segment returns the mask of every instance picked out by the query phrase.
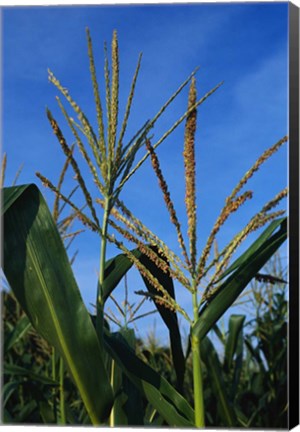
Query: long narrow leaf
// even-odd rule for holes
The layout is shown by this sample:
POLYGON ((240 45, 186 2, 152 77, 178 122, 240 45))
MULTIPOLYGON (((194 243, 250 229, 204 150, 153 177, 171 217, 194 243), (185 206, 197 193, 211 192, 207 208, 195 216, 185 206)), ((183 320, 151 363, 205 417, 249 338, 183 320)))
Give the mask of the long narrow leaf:
MULTIPOLYGON (((181 337, 178 323, 177 314, 173 311, 168 309, 162 305, 155 303, 156 307, 167 327, 169 331, 170 342, 173 362, 177 378, 178 391, 182 391, 185 371, 185 360, 181 341, 181 337)), ((175 299, 175 292, 172 278, 161 269, 156 266, 146 255, 142 255, 140 259, 141 262, 152 274, 166 290, 173 299, 175 299)), ((147 278, 142 275, 145 284, 150 293, 157 294, 157 292, 147 278)), ((166 261, 166 257, 160 257, 166 261)), ((157 250, 154 251, 158 254, 157 250)))
POLYGON ((15 390, 19 388, 20 384, 19 381, 10 381, 3 385, 2 390, 2 407, 4 408, 12 395, 15 391, 15 390))
POLYGON ((162 377, 150 367, 141 361, 118 334, 105 334, 105 341, 107 348, 111 355, 131 381, 137 386, 151 404, 170 426, 185 427, 193 427, 194 419, 194 411, 185 399, 162 377))
POLYGON ((32 399, 33 400, 31 400, 21 408, 21 410, 17 412, 13 419, 13 423, 29 423, 29 419, 31 414, 36 410, 38 405, 36 401, 32 399))
MULTIPOLYGON (((125 254, 119 254, 105 263, 105 268, 103 288, 103 296, 105 302, 107 299, 128 271, 129 271, 133 264, 128 258, 125 254)), ((131 251, 138 259, 141 255, 141 252, 137 249, 131 251)))
POLYGON ((201 356, 206 366, 213 392, 218 403, 219 412, 223 422, 225 426, 232 427, 236 426, 236 418, 234 410, 229 400, 224 379, 223 378, 223 374, 220 362, 217 354, 212 343, 207 336, 201 341, 201 356))
POLYGON ((101 424, 108 416, 112 402, 112 392, 105 369, 103 359, 96 333, 79 291, 63 244, 49 210, 38 188, 34 185, 24 186, 4 189, 4 273, 16 297, 35 328, 44 338, 60 352, 78 388, 93 424, 101 424))
POLYGON ((243 326, 242 326, 238 334, 236 347, 235 352, 236 357, 235 358, 235 362, 233 375, 232 384, 232 388, 231 393, 233 399, 236 394, 237 394, 238 386, 240 381, 241 373, 242 375, 243 363, 244 342, 243 331, 243 326))
POLYGON ((31 327, 31 323, 26 315, 24 315, 17 323, 13 330, 5 337, 3 350, 4 354, 11 349, 14 345, 16 343, 28 332, 31 327))
MULTIPOLYGON (((144 416, 143 402, 141 393, 116 363, 115 360, 112 360, 112 367, 111 378, 114 382, 115 386, 114 385, 115 400, 112 412, 110 418, 110 426, 124 426, 128 425, 133 426, 143 426, 144 422, 143 420, 144 416)), ((121 328, 120 333, 133 350, 135 349, 136 339, 135 334, 133 329, 121 328)))
MULTIPOLYGON (((156 304, 157 309, 166 325, 169 331, 171 350, 178 383, 178 390, 182 390, 185 367, 185 361, 182 346, 178 322, 176 313, 160 305, 156 304)), ((106 262, 105 270, 105 278, 103 286, 103 292, 104 300, 106 300, 123 277, 132 266, 132 261, 124 254, 120 254, 106 262)), ((175 293, 172 278, 160 269, 145 255, 141 253, 137 248, 131 251, 153 275, 168 292, 175 299, 175 293)), ((145 285, 150 293, 154 293, 154 289, 147 279, 142 275, 145 285)), ((154 294, 158 294, 156 290, 154 294)))
POLYGON ((44 423, 45 424, 49 425, 54 424, 56 424, 56 419, 54 411, 52 406, 50 405, 49 401, 43 400, 42 400, 38 402, 38 407, 40 415, 44 423))
POLYGON ((223 279, 228 275, 238 268, 241 265, 246 262, 246 261, 253 253, 254 252, 260 248, 260 247, 281 224, 282 223, 287 219, 285 218, 280 218, 271 222, 270 224, 263 232, 258 238, 257 240, 252 243, 251 248, 248 249, 237 259, 224 271, 219 279, 219 280, 223 279))
POLYGON ((202 339, 219 319, 233 303, 255 275, 266 263, 287 238, 287 221, 285 218, 280 225, 280 230, 264 241, 259 248, 255 248, 251 252, 251 245, 248 251, 248 257, 244 263, 238 267, 238 268, 233 274, 229 276, 219 289, 216 295, 212 299, 200 312, 199 318, 192 330, 202 339))
POLYGON ((256 361, 260 369, 263 374, 266 372, 265 367, 263 363, 263 361, 260 355, 260 352, 258 348, 254 348, 251 343, 250 341, 251 340, 246 337, 245 340, 245 344, 251 356, 251 359, 256 361))
POLYGON ((23 185, 21 186, 8 188, 4 188, 3 191, 2 212, 3 216, 6 212, 15 202, 23 193, 23 192, 27 189, 28 185, 23 185))
POLYGON ((3 372, 4 374, 14 376, 22 376, 29 377, 34 380, 42 383, 46 385, 57 386, 60 384, 56 381, 48 377, 31 371, 26 368, 12 364, 10 364, 4 363, 3 372))
POLYGON ((237 347, 238 339, 244 323, 245 319, 245 315, 231 315, 229 319, 229 331, 226 343, 225 350, 224 364, 225 370, 229 371, 231 367, 234 355, 237 347))

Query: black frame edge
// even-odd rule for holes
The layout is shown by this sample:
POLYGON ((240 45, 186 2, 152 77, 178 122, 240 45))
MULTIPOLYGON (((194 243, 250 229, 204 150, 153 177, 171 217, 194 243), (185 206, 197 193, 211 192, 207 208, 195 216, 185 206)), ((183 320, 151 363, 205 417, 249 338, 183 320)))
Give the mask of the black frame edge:
POLYGON ((288 400, 289 404, 288 421, 288 426, 290 430, 299 424, 299 8, 289 1, 289 333, 288 386, 288 400))

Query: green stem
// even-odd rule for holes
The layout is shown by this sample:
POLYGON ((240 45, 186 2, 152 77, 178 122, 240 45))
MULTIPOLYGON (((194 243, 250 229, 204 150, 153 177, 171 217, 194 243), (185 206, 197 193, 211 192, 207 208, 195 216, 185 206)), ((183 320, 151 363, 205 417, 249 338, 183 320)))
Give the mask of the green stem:
MULTIPOLYGON (((52 355, 51 359, 52 363, 52 377, 53 381, 56 381, 57 377, 56 376, 56 356, 55 349, 56 348, 52 347, 52 355)), ((53 388, 52 392, 53 394, 53 407, 55 419, 56 423, 57 421, 57 414, 56 395, 56 388, 53 388)))
MULTIPOLYGON (((115 362, 116 361, 112 360, 111 365, 111 386, 115 391, 115 362)), ((109 426, 111 427, 115 427, 115 407, 113 406, 110 414, 109 421, 109 426)))
MULTIPOLYGON (((195 424, 196 428, 205 428, 204 411, 203 391, 202 376, 201 368, 200 347, 200 341, 198 336, 195 336, 192 331, 192 338, 191 342, 193 363, 193 373, 194 395, 195 424)), ((193 293, 193 300, 194 320, 194 324, 198 318, 198 300, 196 288, 193 293)))
POLYGON ((57 380, 56 379, 56 367, 55 362, 56 364, 55 359, 55 349, 53 346, 52 348, 51 361, 52 377, 53 381, 57 380))
POLYGON ((103 288, 105 268, 107 238, 106 238, 108 226, 108 222, 110 209, 110 198, 106 197, 105 199, 104 210, 102 225, 102 234, 100 254, 99 274, 97 296, 97 308, 96 327, 100 343, 102 344, 103 338, 104 309, 103 288))
MULTIPOLYGON (((109 358, 108 356, 103 348, 104 343, 103 340, 104 316, 104 304, 103 287, 105 272, 106 253, 107 239, 107 235, 109 216, 111 205, 111 199, 109 195, 105 197, 103 218, 102 222, 101 241, 100 253, 99 274, 97 292, 97 298, 96 302, 97 306, 96 325, 96 330, 98 337, 99 342, 104 356, 104 361, 107 369, 109 364, 109 358)), ((110 424, 114 419, 114 413, 113 408, 109 420, 110 424)))
POLYGON ((63 360, 64 359, 60 358, 59 362, 59 367, 60 387, 60 424, 65 425, 66 423, 65 407, 64 388, 64 365, 63 360))

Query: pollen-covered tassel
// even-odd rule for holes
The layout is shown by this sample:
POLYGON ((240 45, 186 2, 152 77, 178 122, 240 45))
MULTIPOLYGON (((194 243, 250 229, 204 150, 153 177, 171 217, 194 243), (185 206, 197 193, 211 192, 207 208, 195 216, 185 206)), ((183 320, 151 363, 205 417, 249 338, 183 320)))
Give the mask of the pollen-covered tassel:
MULTIPOLYGON (((142 223, 139 219, 135 217, 125 205, 120 200, 116 200, 116 204, 117 206, 123 214, 123 215, 114 207, 111 212, 111 213, 115 218, 123 223, 129 229, 139 236, 144 242, 148 243, 152 246, 157 248, 159 252, 164 254, 174 269, 180 277, 181 282, 187 289, 191 290, 190 283, 188 279, 184 274, 183 269, 188 270, 187 266, 165 243, 142 223)), ((100 199, 95 201, 100 202, 100 199)))
POLYGON ((191 321, 186 311, 172 298, 168 292, 161 284, 158 280, 141 262, 130 250, 128 250, 122 242, 116 239, 114 235, 107 234, 108 240, 113 243, 121 250, 125 253, 125 254, 140 272, 142 276, 146 278, 152 286, 168 300, 170 305, 173 306, 175 310, 185 317, 185 318, 191 325, 191 321))
POLYGON ((7 161, 7 155, 8 154, 4 153, 2 161, 1 169, 0 182, 0 186, 1 188, 4 187, 4 182, 6 169, 7 161))
MULTIPOLYGON (((93 176, 94 182, 97 186, 102 194, 104 193, 104 187, 101 182, 98 176, 97 170, 95 166, 89 156, 84 144, 81 139, 77 131, 75 126, 77 126, 73 119, 69 117, 63 105, 58 97, 56 97, 57 102, 76 140, 76 142, 81 153, 90 169, 93 176)), ((102 167, 101 156, 95 148, 93 148, 93 152, 98 166, 102 167)), ((85 132, 81 130, 80 127, 81 132, 85 132)), ((104 179, 104 174, 103 177, 104 179)))
POLYGON ((204 275, 205 271, 205 266, 211 250, 212 245, 221 227, 226 221, 231 214, 239 209, 242 204, 244 204, 247 199, 251 199, 253 195, 252 191, 247 191, 238 197, 233 201, 226 200, 226 203, 212 229, 202 253, 199 262, 197 266, 197 277, 196 284, 199 285, 200 281, 204 275))
POLYGON ((65 87, 63 87, 59 80, 54 76, 53 72, 51 72, 48 68, 48 73, 49 81, 61 92, 75 112, 76 113, 79 120, 83 126, 84 132, 85 135, 93 140, 96 145, 97 141, 97 138, 95 132, 94 132, 92 127, 82 110, 77 103, 73 100, 68 91, 65 87))
MULTIPOLYGON (((196 198, 195 175, 195 143, 196 123, 197 111, 195 107, 187 117, 185 128, 184 150, 183 154, 184 158, 185 176, 186 190, 185 199, 188 221, 188 234, 190 245, 190 256, 193 272, 195 272, 196 262, 196 198)), ((196 86, 195 77, 193 77, 190 86, 188 102, 188 109, 192 108, 196 103, 196 86)))
MULTIPOLYGON (((118 122, 119 88, 119 61, 118 42, 116 29, 113 33, 112 46, 112 73, 111 96, 111 141, 110 145, 114 150, 116 140, 117 126, 118 122)), ((112 152, 113 155, 113 150, 112 152)))
MULTIPOLYGON (((66 158, 64 165, 61 172, 57 187, 58 191, 60 191, 65 177, 65 175, 70 163, 70 157, 66 158)), ((59 197, 56 193, 56 197, 54 202, 53 211, 53 217, 56 222, 58 221, 59 213, 59 197)), ((75 144, 73 144, 70 149, 71 150, 71 154, 73 154, 73 149, 74 151, 75 144)))
POLYGON ((206 299, 214 293, 216 292, 217 288, 211 289, 220 276, 222 272, 227 266, 232 256, 236 250, 240 245, 247 237, 251 233, 260 228, 264 226, 268 223, 277 218, 283 216, 286 210, 281 210, 271 213, 266 213, 278 204, 282 199, 286 197, 288 192, 287 188, 285 188, 274 197, 274 198, 264 205, 260 212, 253 216, 249 222, 240 233, 238 233, 228 245, 224 249, 219 255, 218 259, 219 258, 223 257, 222 261, 217 264, 215 272, 211 279, 211 280, 207 287, 203 296, 203 299, 206 299))
POLYGON ((100 224, 96 214, 95 207, 94 209, 92 198, 87 188, 84 180, 82 176, 78 165, 76 161, 73 156, 72 152, 65 139, 59 127, 57 121, 53 117, 50 111, 47 108, 47 116, 51 125, 52 129, 58 140, 66 157, 70 160, 70 163, 75 173, 75 178, 78 182, 81 188, 86 200, 87 204, 91 211, 93 218, 99 228, 100 224))
POLYGON ((93 231, 101 234, 101 228, 98 226, 87 217, 70 199, 63 194, 61 192, 58 188, 53 185, 51 181, 38 172, 36 172, 36 176, 41 180, 44 187, 48 187, 51 190, 62 200, 72 208, 75 210, 76 216, 84 225, 88 227, 93 231))
POLYGON ((139 250, 146 256, 161 270, 169 275, 173 278, 178 280, 181 284, 189 290, 191 290, 190 286, 189 281, 185 276, 182 271, 177 269, 173 269, 168 262, 168 258, 163 259, 164 251, 160 250, 156 245, 149 246, 140 241, 136 236, 127 230, 122 228, 113 221, 109 219, 109 224, 125 238, 129 241, 136 244, 139 250))
POLYGON ((285 188, 277 194, 274 198, 267 203, 266 203, 261 212, 267 212, 279 204, 279 203, 283 198, 287 197, 288 193, 288 188, 285 188))
POLYGON ((178 238, 178 241, 183 253, 187 265, 190 269, 190 263, 186 249, 184 241, 181 230, 181 227, 175 210, 174 205, 169 192, 167 184, 161 170, 158 158, 150 142, 150 140, 146 139, 146 147, 150 154, 151 162, 155 173, 158 179, 160 188, 161 188, 166 206, 170 215, 171 222, 172 222, 176 229, 178 238))
POLYGON ((254 164, 246 173, 235 188, 227 199, 227 202, 232 201, 233 199, 242 188, 265 161, 271 157, 284 143, 288 141, 288 138, 289 137, 285 136, 276 143, 265 151, 257 160, 254 164))
POLYGON ((93 52, 92 40, 91 38, 89 29, 87 27, 86 31, 87 35, 88 49, 88 54, 90 66, 90 71, 92 80, 94 96, 96 107, 97 118, 98 128, 99 137, 97 142, 98 144, 102 162, 105 161, 106 157, 105 138, 102 106, 97 78, 93 52))

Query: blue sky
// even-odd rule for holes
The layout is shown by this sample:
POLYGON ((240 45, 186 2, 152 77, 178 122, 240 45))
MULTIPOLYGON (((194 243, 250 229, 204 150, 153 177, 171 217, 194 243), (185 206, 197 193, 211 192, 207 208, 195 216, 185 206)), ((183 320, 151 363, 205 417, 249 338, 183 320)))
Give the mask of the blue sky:
MULTIPOLYGON (((110 43, 113 30, 117 28, 120 51, 120 87, 121 111, 124 107, 139 53, 143 51, 143 59, 128 129, 128 138, 148 119, 152 117, 196 66, 200 66, 197 76, 197 86, 199 98, 224 79, 224 85, 199 108, 196 147, 197 165, 198 219, 198 235, 199 251, 205 242, 226 197, 245 172, 265 149, 287 134, 287 102, 288 50, 287 31, 288 3, 210 4, 56 7, 26 7, 2 8, 2 69, 3 73, 2 124, 3 149, 8 155, 6 186, 11 183, 20 165, 25 163, 18 183, 34 182, 39 185, 51 207, 53 195, 39 184, 34 172, 39 171, 56 184, 64 158, 47 120, 44 109, 48 106, 57 118, 66 137, 71 139, 68 129, 61 116, 54 97, 59 93, 48 81, 46 68, 50 68, 94 123, 95 116, 86 45, 85 28, 89 27, 92 35, 98 75, 103 91, 103 41, 110 43)), ((146 224, 177 251, 176 234, 170 223, 156 180, 147 161, 126 186, 122 198, 146 224)), ((254 193, 253 200, 229 220, 222 231, 220 246, 230 239, 262 205, 287 184, 287 146, 270 159, 248 186, 254 193)), ((179 128, 157 151, 184 231, 186 227, 184 204, 183 128, 179 128)), ((88 306, 95 301, 99 253, 99 240, 93 233, 85 232, 75 241, 73 250, 80 250, 74 265, 75 274, 84 299, 88 306)), ((156 141, 187 108, 187 89, 176 100, 161 119, 153 131, 156 141)), ((188 308, 191 299, 181 287, 177 287, 177 299, 188 308)), ((142 289, 142 282, 134 272, 129 279, 130 290, 142 289)), ((140 335, 144 334, 153 327, 152 321, 139 321, 140 335)), ((158 336, 164 337, 163 328, 157 315, 155 319, 158 336)), ((72 175, 65 183, 65 193, 72 187, 72 175)), ((118 288, 118 298, 122 301, 123 285, 118 288)), ((109 247, 108 256, 116 254, 116 249, 109 247)), ((131 301, 136 302, 136 297, 132 294, 131 301)))

